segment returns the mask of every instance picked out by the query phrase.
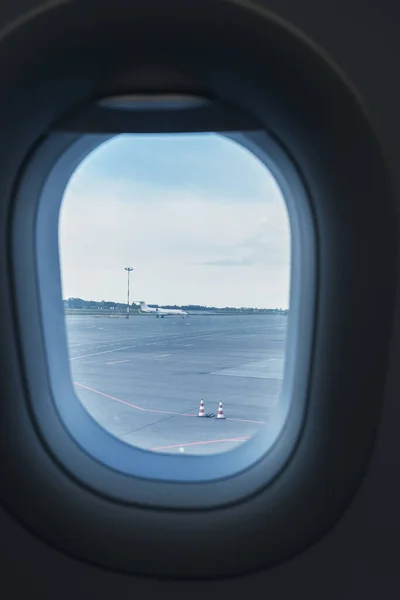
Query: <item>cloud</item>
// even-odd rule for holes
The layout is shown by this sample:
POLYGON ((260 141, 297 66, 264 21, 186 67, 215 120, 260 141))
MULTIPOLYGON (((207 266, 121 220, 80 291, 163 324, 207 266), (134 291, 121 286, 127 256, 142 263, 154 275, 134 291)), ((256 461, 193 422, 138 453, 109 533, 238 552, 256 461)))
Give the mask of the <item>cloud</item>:
MULTIPOLYGON (((230 191, 235 182, 227 177, 223 194, 208 184, 196 190, 183 186, 161 185, 157 172, 147 160, 147 168, 151 175, 147 181, 126 178, 114 167, 111 178, 106 169, 94 168, 89 157, 76 173, 66 191, 61 210, 59 231, 63 292, 64 297, 75 296, 86 298, 126 301, 126 266, 135 267, 131 279, 132 298, 139 297, 158 304, 205 304, 219 306, 287 306, 290 274, 290 234, 286 209, 278 188, 263 202, 253 202, 251 197, 232 201, 230 191)), ((269 187, 269 176, 262 181, 269 187)))
POLYGON ((197 263, 199 264, 207 266, 248 266, 248 265, 244 259, 222 259, 218 260, 212 261, 208 261, 201 263, 197 263))
POLYGON ((206 266, 227 267, 252 267, 256 266, 269 267, 286 267, 290 265, 290 245, 289 222, 284 229, 281 222, 281 228, 277 228, 266 222, 263 222, 252 235, 233 245, 228 245, 219 252, 219 258, 198 263, 206 266))

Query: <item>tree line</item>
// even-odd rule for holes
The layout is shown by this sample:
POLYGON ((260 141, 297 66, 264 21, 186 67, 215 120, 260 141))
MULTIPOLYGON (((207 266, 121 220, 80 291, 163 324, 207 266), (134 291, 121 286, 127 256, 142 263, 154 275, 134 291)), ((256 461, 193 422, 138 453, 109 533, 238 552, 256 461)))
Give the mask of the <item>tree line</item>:
POLYGON ((80 298, 72 297, 64 300, 64 308, 71 309, 105 309, 107 310, 111 309, 115 309, 122 310, 127 308, 127 303, 121 303, 110 301, 104 301, 84 300, 80 298))
MULTIPOLYGON (((220 307, 197 305, 190 304, 191 305, 163 305, 159 308, 172 309, 179 309, 187 311, 200 312, 204 311, 227 312, 235 313, 244 311, 249 312, 259 312, 269 314, 287 314, 288 310, 280 308, 268 308, 260 309, 249 307, 243 307, 239 308, 235 307, 220 307)), ((80 298, 72 297, 64 300, 64 309, 71 309, 112 310, 127 310, 127 303, 121 303, 110 301, 105 301, 85 300, 80 298)), ((134 311, 139 309, 139 307, 133 303, 129 309, 134 311)), ((157 307, 158 305, 149 304, 148 307, 157 307)))

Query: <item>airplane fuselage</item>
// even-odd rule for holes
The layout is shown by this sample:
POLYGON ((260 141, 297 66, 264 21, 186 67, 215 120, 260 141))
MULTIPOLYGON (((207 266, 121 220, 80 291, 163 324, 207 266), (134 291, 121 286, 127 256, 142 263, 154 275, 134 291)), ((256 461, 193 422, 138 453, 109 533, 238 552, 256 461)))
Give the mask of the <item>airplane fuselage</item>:
POLYGON ((189 314, 181 309, 172 309, 154 308, 148 307, 145 302, 140 302, 140 312, 145 313, 151 313, 155 314, 157 318, 166 316, 171 315, 179 315, 183 316, 189 314))

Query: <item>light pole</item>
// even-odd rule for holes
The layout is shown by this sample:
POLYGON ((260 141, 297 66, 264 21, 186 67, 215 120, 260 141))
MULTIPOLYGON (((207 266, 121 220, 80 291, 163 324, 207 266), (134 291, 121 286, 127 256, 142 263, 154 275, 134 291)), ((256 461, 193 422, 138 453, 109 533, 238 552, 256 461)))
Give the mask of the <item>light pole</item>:
POLYGON ((134 270, 132 267, 125 267, 125 269, 128 273, 128 278, 127 297, 127 314, 126 318, 130 319, 129 318, 129 307, 130 309, 129 302, 129 282, 130 272, 134 270))

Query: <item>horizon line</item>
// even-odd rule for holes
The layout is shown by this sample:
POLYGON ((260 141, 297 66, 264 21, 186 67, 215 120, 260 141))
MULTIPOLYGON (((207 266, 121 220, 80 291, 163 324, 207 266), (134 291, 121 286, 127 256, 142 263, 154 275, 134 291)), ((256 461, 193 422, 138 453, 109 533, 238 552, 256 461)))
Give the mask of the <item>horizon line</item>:
MULTIPOLYGON (((185 304, 176 304, 169 303, 163 304, 151 303, 153 302, 148 303, 146 302, 149 307, 153 306, 163 308, 170 307, 183 308, 191 306, 195 306, 200 308, 209 309, 225 309, 229 308, 232 309, 263 310, 289 310, 289 307, 271 307, 239 306, 218 306, 197 304, 193 303, 185 304)), ((71 296, 67 298, 63 298, 63 302, 67 302, 72 299, 80 300, 84 302, 107 303, 112 303, 127 306, 128 302, 123 302, 111 300, 86 300, 80 297, 76 296, 71 296)), ((135 302, 132 302, 131 306, 135 304, 135 302)))

